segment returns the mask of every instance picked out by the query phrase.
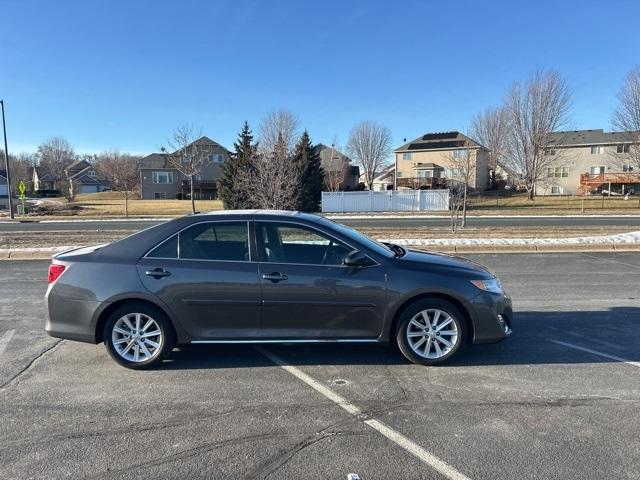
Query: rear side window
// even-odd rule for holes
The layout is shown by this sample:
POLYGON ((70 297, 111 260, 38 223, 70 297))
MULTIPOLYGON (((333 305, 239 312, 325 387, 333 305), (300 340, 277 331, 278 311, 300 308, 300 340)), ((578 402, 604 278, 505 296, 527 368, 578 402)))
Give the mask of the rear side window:
POLYGON ((248 230, 248 222, 214 222, 195 225, 180 232, 178 236, 179 259, 205 260, 244 261, 249 261, 248 230))

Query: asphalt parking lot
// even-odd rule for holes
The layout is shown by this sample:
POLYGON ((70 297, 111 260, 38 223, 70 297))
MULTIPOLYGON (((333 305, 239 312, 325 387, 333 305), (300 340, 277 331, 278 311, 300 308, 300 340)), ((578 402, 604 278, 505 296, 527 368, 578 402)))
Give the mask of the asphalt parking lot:
POLYGON ((127 371, 111 361, 103 347, 48 338, 43 332, 47 261, 0 262, 0 478, 201 478, 344 479, 352 472, 364 479, 429 479, 640 478, 640 256, 636 253, 577 253, 573 254, 505 254, 469 255, 498 273, 515 303, 515 334, 505 343, 468 348, 448 366, 431 368, 409 364, 394 348, 362 345, 268 346, 261 350, 248 345, 182 347, 158 370, 143 372, 127 371))

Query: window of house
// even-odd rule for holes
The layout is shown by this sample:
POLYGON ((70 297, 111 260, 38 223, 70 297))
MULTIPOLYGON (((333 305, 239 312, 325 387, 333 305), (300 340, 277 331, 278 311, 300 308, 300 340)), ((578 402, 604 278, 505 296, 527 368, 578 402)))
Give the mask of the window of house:
POLYGON ((590 168, 590 174, 593 175, 598 175, 606 172, 606 167, 604 166, 593 166, 591 167, 590 168))
POLYGON ((591 154, 603 154, 604 152, 604 146, 602 145, 594 145, 592 146, 591 147, 591 154))
POLYGON ((562 193, 562 188, 559 186, 552 186, 551 189, 551 194, 558 195, 562 193))
POLYGON ((87 172, 87 175, 91 178, 96 178, 97 175, 95 170, 92 169, 87 172))
POLYGON ((618 144, 616 147, 616 152, 619 153, 629 153, 630 149, 630 145, 628 144, 618 144))
POLYGON ((166 199, 166 192, 154 192, 154 199, 166 199))
POLYGON ((345 256, 352 251, 350 247, 314 229, 288 224, 264 223, 259 226, 260 238, 260 246, 263 258, 272 263, 289 263, 313 265, 328 265, 337 266, 342 265, 345 256))
POLYGON ((547 176, 551 178, 564 178, 568 177, 568 175, 569 171, 567 167, 553 167, 551 168, 547 168, 547 176))
POLYGON ((453 158, 456 159, 464 159, 466 154, 466 150, 460 149, 458 149, 453 151, 453 158))
POLYGON ((547 155, 550 156, 554 156, 556 154, 556 150, 554 149, 547 149, 546 152, 547 155))
POLYGON ((248 232, 248 223, 243 221, 235 222, 213 222, 194 225, 180 232, 178 237, 179 258, 195 260, 249 261, 248 232))
POLYGON ((412 158, 412 153, 410 152, 406 152, 404 153, 403 154, 403 160, 411 160, 412 158))
POLYGON ((399 171, 397 173, 397 177, 399 178, 403 176, 403 173, 399 171))
POLYGON ((209 162, 214 163, 222 163, 223 161, 223 155, 221 154, 209 154, 208 156, 209 162))
POLYGON ((632 172, 634 169, 633 165, 629 164, 623 164, 622 167, 622 171, 626 173, 632 172))
POLYGON ((152 183, 157 184, 174 184, 173 172, 167 171, 153 171, 152 174, 152 183))

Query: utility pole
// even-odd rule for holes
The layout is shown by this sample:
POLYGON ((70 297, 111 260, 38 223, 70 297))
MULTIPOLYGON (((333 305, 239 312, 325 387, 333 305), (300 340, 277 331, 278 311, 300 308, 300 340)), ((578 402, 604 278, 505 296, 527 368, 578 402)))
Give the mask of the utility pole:
POLYGON ((9 158, 7 142, 6 125, 5 118, 4 105, 4 101, 0 99, 0 104, 2 112, 2 118, 4 139, 4 143, 5 163, 6 171, 7 187, 8 201, 10 216, 11 219, 14 219, 13 205, 11 193, 10 169, 9 164, 9 158))

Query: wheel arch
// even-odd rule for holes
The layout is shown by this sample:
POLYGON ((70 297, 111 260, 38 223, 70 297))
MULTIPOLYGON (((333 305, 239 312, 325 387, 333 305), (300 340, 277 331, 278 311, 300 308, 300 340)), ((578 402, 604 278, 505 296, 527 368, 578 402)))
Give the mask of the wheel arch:
POLYGON ((131 303, 146 304, 160 310, 167 318, 173 330, 174 335, 178 338, 178 330, 175 323, 166 308, 164 308, 158 303, 145 298, 128 297, 115 300, 107 305, 103 310, 99 312, 96 319, 94 336, 95 338, 95 343, 102 343, 104 340, 103 336, 104 326, 111 314, 117 309, 124 305, 131 303))
POLYGON ((399 307, 395 310, 388 334, 389 334, 389 340, 393 341, 398 322, 402 314, 410 305, 419 300, 434 299, 438 299, 446 301, 454 305, 462 313, 465 331, 465 344, 469 345, 473 344, 474 333, 475 334, 473 321, 470 312, 463 302, 454 296, 441 292, 421 292, 404 300, 399 307))

